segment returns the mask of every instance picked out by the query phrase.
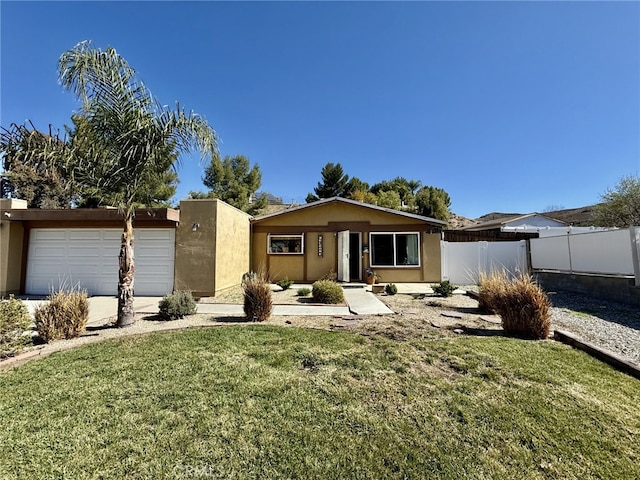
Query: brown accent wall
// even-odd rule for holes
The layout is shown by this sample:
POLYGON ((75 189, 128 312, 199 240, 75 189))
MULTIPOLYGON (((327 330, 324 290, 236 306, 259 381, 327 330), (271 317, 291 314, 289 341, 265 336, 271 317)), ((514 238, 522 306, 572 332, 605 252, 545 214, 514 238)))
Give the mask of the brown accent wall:
POLYGON ((26 201, 11 199, 0 199, 0 297, 4 297, 10 294, 20 294, 22 272, 23 268, 23 255, 24 229, 21 222, 13 221, 14 216, 13 209, 26 209, 26 201))
POLYGON ((180 204, 180 223, 176 231, 175 274, 174 290, 191 290, 195 296, 214 296, 224 289, 240 284, 243 273, 249 270, 250 256, 250 234, 249 215, 217 199, 205 199, 201 200, 183 200, 180 204), (194 232, 194 224, 198 225, 194 232))

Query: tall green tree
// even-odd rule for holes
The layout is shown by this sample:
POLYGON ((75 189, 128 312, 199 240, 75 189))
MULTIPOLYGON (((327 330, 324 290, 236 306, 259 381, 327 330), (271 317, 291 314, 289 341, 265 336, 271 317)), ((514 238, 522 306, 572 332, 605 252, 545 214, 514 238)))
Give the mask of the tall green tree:
POLYGON ((377 198, 377 205, 381 207, 393 209, 398 210, 401 206, 401 200, 400 196, 398 192, 394 190, 390 190, 386 191, 378 191, 377 198))
POLYGON ((70 161, 70 148, 66 137, 59 132, 54 132, 50 125, 48 133, 40 132, 30 121, 22 125, 13 124, 8 128, 0 128, 0 152, 2 156, 3 171, 0 180, 1 193, 3 198, 18 198, 26 200, 29 208, 70 208, 77 195, 77 186, 73 179, 73 165, 70 161))
POLYGON ((595 217, 599 226, 612 226, 623 227, 636 226, 640 225, 640 177, 629 175, 620 179, 614 188, 609 188, 601 196, 602 203, 596 207, 595 217))
POLYGON ((426 186, 417 191, 415 198, 415 203, 418 214, 424 216, 446 221, 449 219, 451 201, 449 196, 445 190, 436 187, 426 186))
POLYGON ((204 185, 209 188, 209 192, 205 194, 198 192, 191 192, 190 197, 195 198, 216 198, 224 201, 229 204, 250 214, 255 215, 265 208, 268 203, 268 197, 255 195, 260 187, 262 175, 259 167, 256 163, 251 168, 249 159, 241 154, 234 156, 225 156, 223 160, 215 159, 207 167, 203 181, 204 185))
POLYGON ((321 173, 322 179, 313 190, 315 194, 309 193, 306 199, 307 203, 323 199, 335 197, 348 197, 351 192, 352 187, 349 183, 349 176, 345 174, 343 168, 340 163, 335 163, 329 162, 322 168, 321 173))
POLYGON ((67 90, 72 92, 82 103, 79 115, 87 120, 84 138, 88 143, 83 151, 83 157, 74 170, 75 177, 87 190, 89 194, 98 198, 108 197, 116 203, 122 213, 123 232, 119 257, 118 306, 117 326, 128 326, 135 321, 133 305, 134 281, 133 230, 136 200, 142 196, 145 188, 152 183, 161 181, 166 170, 165 155, 168 144, 181 152, 199 150, 203 155, 218 159, 217 134, 202 117, 177 105, 174 110, 159 104, 139 79, 134 69, 111 46, 104 50, 96 48, 89 42, 82 42, 62 54, 58 64, 59 82, 67 90))
POLYGON ((386 191, 394 191, 399 195, 401 204, 407 207, 413 207, 414 203, 414 198, 416 190, 422 185, 421 181, 413 180, 408 180, 403 177, 397 177, 389 181, 385 180, 374 184, 371 188, 371 192, 377 195, 381 192, 386 191))

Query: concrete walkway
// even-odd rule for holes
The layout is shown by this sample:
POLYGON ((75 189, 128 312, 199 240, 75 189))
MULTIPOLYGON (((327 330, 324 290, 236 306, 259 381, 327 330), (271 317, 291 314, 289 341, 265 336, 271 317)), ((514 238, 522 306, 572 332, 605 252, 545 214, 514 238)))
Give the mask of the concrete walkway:
POLYGON ((391 314, 395 313, 391 310, 372 293, 364 287, 347 287, 343 288, 346 301, 351 312, 356 315, 377 315, 391 314))
MULTIPOLYGON (((272 315, 277 316, 337 316, 360 315, 381 315, 394 313, 375 296, 365 286, 353 287, 348 286, 343 289, 347 305, 337 305, 301 304, 297 305, 281 304, 274 305, 272 315)), ((88 326, 96 326, 103 325, 107 320, 115 319, 117 312, 117 297, 94 296, 89 298, 89 313, 88 326)), ((220 316, 244 316, 242 304, 206 303, 198 303, 196 313, 220 316)), ((134 297, 134 309, 136 313, 141 314, 153 315, 158 313, 158 305, 162 297, 134 297)), ((35 309, 45 301, 41 298, 21 297, 32 316, 35 309)))

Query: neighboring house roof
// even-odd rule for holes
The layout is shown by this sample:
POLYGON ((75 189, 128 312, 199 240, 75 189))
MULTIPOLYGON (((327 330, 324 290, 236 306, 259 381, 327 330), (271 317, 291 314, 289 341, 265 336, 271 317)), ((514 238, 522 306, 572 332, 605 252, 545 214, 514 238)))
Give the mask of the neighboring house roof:
POLYGON ((476 231, 498 229, 513 223, 520 222, 527 219, 534 218, 544 219, 550 221, 548 222, 563 225, 568 225, 567 223, 535 212, 528 214, 503 217, 489 221, 461 228, 460 230, 471 231, 476 231))
POLYGON ((355 200, 339 197, 331 197, 333 198, 323 199, 277 212, 260 215, 253 218, 252 223, 297 211, 306 209, 310 209, 331 203, 343 203, 357 206, 362 208, 380 211, 413 219, 419 220, 439 226, 446 226, 447 222, 436 219, 430 217, 426 217, 411 213, 382 207, 355 200))

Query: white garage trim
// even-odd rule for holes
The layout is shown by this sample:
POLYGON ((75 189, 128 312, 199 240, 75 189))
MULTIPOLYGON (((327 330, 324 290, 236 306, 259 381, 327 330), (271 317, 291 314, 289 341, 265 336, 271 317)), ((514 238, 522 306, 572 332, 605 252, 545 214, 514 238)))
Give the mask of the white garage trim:
MULTIPOLYGON (((34 228, 30 231, 25 290, 25 294, 44 295, 65 286, 70 287, 77 285, 87 290, 90 295, 116 295, 118 279, 118 259, 122 229, 95 229, 91 228, 47 229, 34 228)), ((175 244, 175 230, 170 228, 134 229, 135 269, 134 291, 136 295, 149 296, 164 295, 171 292, 173 288, 175 244)))

